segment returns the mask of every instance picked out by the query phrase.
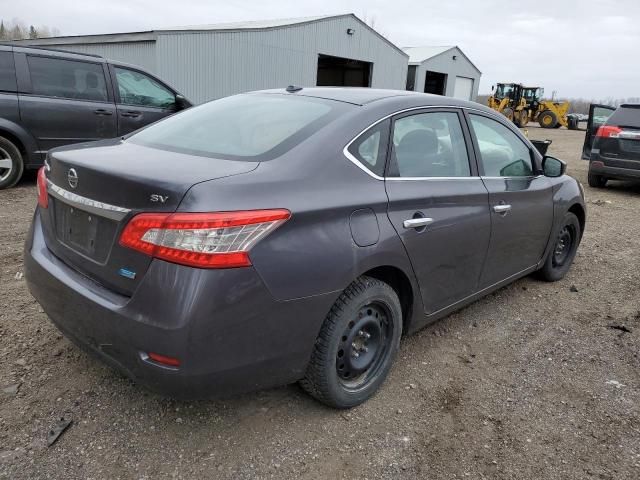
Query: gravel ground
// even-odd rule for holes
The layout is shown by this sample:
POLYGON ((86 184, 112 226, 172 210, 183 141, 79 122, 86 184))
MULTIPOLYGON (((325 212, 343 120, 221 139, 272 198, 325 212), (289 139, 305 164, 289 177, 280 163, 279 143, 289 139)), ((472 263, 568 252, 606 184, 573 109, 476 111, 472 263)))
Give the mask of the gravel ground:
MULTIPOLYGON (((348 478, 509 479, 640 479, 640 301, 639 236, 640 187, 616 182, 604 190, 585 189, 589 204, 587 230, 574 265, 567 278, 555 285, 524 278, 404 340, 396 365, 380 393, 364 405, 349 411, 331 411, 312 400, 295 385, 224 400, 179 403, 147 392, 74 347, 60 335, 28 293, 22 274, 22 248, 36 199, 33 174, 14 189, 0 193, 0 478, 15 479, 133 478, 300 479, 348 478), (53 446, 47 448, 46 435, 51 427, 63 414, 74 421, 53 446)), ((545 130, 529 127, 529 137, 553 139, 549 153, 569 161, 569 173, 585 184, 587 163, 578 159, 584 132, 545 130)))

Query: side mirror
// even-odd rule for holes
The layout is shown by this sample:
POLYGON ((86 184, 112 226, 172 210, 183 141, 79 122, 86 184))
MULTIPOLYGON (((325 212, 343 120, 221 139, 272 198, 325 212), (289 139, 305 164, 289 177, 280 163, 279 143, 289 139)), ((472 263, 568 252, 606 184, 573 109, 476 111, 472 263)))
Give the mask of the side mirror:
POLYGON ((192 106, 192 105, 185 97, 180 94, 176 94, 175 98, 175 102, 176 110, 178 111, 186 109, 192 106))
POLYGON ((549 156, 545 156, 542 161, 542 167, 544 175, 547 177, 555 178, 563 175, 566 173, 567 165, 565 162, 554 157, 549 156))

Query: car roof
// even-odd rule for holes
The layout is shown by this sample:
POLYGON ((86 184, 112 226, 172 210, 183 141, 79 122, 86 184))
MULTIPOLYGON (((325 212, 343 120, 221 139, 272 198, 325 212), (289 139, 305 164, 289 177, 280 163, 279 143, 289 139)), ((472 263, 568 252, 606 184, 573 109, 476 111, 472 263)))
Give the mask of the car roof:
POLYGON ((402 98, 409 101, 414 100, 416 104, 439 106, 472 106, 476 107, 481 106, 474 102, 466 101, 444 96, 416 92, 403 90, 379 89, 363 87, 290 87, 283 89, 273 89, 254 92, 255 93, 283 94, 319 98, 326 99, 358 105, 366 105, 381 100, 393 98, 402 98))

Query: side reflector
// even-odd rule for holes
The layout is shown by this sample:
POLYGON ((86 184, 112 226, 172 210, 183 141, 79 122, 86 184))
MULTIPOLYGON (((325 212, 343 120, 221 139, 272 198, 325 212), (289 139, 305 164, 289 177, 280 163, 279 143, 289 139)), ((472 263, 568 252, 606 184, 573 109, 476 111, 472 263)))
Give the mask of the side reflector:
POLYGON ((168 366, 175 367, 179 367, 181 363, 179 359, 151 352, 149 352, 148 355, 149 359, 157 363, 168 366))
POLYGON ((38 205, 44 209, 48 208, 48 199, 47 184, 47 180, 45 172, 45 167, 43 166, 38 170, 37 179, 38 205))

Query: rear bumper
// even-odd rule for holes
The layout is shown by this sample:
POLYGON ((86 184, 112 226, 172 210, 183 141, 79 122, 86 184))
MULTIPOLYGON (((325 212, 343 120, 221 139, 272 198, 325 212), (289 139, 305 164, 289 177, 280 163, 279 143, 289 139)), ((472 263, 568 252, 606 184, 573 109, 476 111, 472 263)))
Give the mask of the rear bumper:
POLYGON ((611 179, 630 180, 636 180, 640 181, 640 169, 613 167, 605 165, 598 165, 598 163, 594 164, 592 160, 589 167, 589 170, 592 174, 604 176, 611 179))
POLYGON ((154 260, 131 298, 117 295, 71 269, 51 253, 45 243, 37 211, 25 247, 25 275, 30 291, 56 326, 70 339, 136 381, 152 389, 174 397, 187 398, 230 394, 289 383, 302 377, 322 322, 337 294, 327 294, 284 302, 275 301, 254 269, 200 270, 154 260), (161 366, 147 360, 146 352, 153 352, 181 359, 181 365, 177 369, 161 366))

